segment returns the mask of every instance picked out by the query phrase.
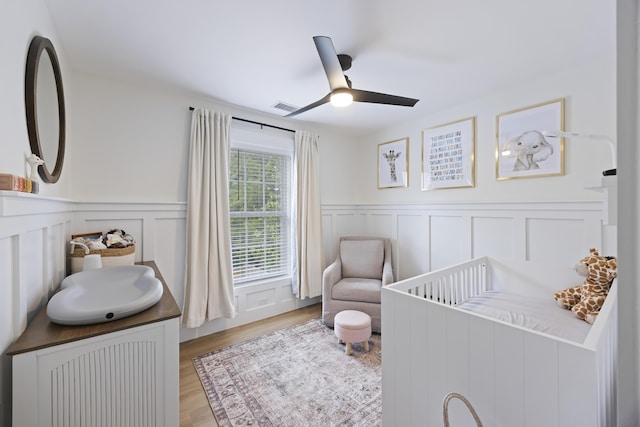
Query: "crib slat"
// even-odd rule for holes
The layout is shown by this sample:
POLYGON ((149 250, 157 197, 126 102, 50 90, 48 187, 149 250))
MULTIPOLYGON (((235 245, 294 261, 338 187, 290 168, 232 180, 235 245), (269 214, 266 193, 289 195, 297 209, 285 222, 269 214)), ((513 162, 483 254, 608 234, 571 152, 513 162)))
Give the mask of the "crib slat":
MULTIPOLYGON (((448 355, 446 350, 447 330, 441 326, 446 325, 446 313, 450 309, 439 304, 434 304, 427 314, 426 333, 428 345, 425 355, 430 367, 428 371, 427 384, 427 388, 428 392, 424 398, 423 407, 426 413, 423 418, 424 422, 413 424, 418 425, 435 426, 442 425, 442 419, 441 408, 442 400, 449 391, 446 384, 447 376, 447 372, 446 368, 448 355)), ((408 424, 395 424, 394 426, 404 426, 408 424)))
MULTIPOLYGON (((457 305, 485 291, 486 275, 485 263, 476 260, 467 267, 459 270, 447 269, 436 274, 432 273, 428 274, 433 278, 416 284, 412 283, 408 283, 404 291, 412 295, 427 299, 447 305, 457 305)), ((400 290, 401 281, 393 286, 400 290)))
MULTIPOLYGON (((416 300, 404 298, 406 299, 396 299, 394 305, 395 315, 398 322, 393 331, 395 338, 396 348, 395 357, 396 363, 393 375, 396 381, 400 384, 411 381, 412 374, 411 363, 412 354, 406 350, 406 344, 416 339, 412 337, 416 332, 411 321, 411 304, 416 300)), ((410 425, 410 416, 411 410, 410 399, 406 397, 399 400, 396 396, 395 403, 396 411, 395 420, 403 425, 410 425)), ((383 343, 384 348, 388 348, 387 342, 383 343)))
POLYGON ((401 351, 406 351, 410 354, 411 360, 411 381, 415 382, 409 404, 410 408, 411 424, 396 423, 395 425, 419 425, 424 416, 424 398, 428 392, 428 378, 433 363, 426 357, 428 345, 428 338, 425 332, 425 326, 428 322, 427 315, 427 311, 423 309, 424 301, 413 299, 411 306, 410 323, 413 331, 412 336, 411 350, 404 349, 402 343, 400 346, 401 351))
POLYGON ((524 426, 524 406, 523 375, 524 355, 522 331, 499 323, 494 323, 495 336, 494 340, 495 350, 495 364, 497 368, 495 372, 496 414, 496 425, 513 426, 524 426))
POLYGON ((495 358, 494 335, 494 322, 487 319, 478 318, 469 324, 469 393, 468 397, 482 420, 495 420, 495 370, 498 369, 493 362, 495 358))
MULTIPOLYGON (((447 310, 445 322, 448 330, 455 330, 455 334, 446 333, 446 351, 447 357, 445 370, 447 374, 447 387, 449 391, 454 391, 468 396, 469 358, 469 316, 464 312, 452 310, 447 310)), ((456 405, 450 408, 450 413, 455 414, 455 408, 464 409, 456 405)))
POLYGON ((558 342, 535 334, 524 334, 524 405, 527 416, 527 425, 548 426, 558 426, 558 404, 559 400, 557 388, 550 388, 548 384, 554 384, 558 377, 558 342))
POLYGON ((561 342, 559 342, 559 372, 558 376, 559 392, 559 426, 567 425, 596 426, 598 421, 598 405, 585 405, 584 402, 595 402, 593 392, 596 388, 597 379, 593 372, 596 365, 595 353, 587 353, 578 347, 561 342), (581 408, 577 411, 573 408, 581 408))

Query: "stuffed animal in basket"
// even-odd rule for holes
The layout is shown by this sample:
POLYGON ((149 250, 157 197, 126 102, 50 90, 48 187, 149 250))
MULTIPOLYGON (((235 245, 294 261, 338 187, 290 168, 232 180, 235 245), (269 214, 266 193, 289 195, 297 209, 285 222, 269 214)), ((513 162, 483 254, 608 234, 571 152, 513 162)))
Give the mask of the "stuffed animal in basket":
POLYGON ((575 269, 577 273, 587 277, 582 285, 571 287, 555 293, 554 297, 558 304, 564 308, 572 310, 578 318, 593 324, 598 313, 604 302, 613 281, 617 274, 617 260, 613 257, 601 256, 595 248, 590 248, 590 255, 582 259, 576 264, 575 269))

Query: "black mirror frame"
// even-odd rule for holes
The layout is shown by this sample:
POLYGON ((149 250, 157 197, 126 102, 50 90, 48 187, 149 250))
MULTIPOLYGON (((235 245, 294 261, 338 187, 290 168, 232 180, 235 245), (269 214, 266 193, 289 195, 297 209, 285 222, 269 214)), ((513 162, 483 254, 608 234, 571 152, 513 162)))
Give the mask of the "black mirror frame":
POLYGON ((51 160, 43 157, 38 130, 37 105, 37 79, 39 62, 43 51, 48 53, 52 65, 56 85, 58 105, 59 131, 56 163, 52 173, 47 167, 46 163, 38 166, 38 172, 43 181, 47 183, 56 183, 60 177, 64 160, 65 150, 66 119, 63 87, 60 67, 55 49, 49 39, 39 36, 34 36, 28 50, 25 74, 25 103, 27 127, 31 151, 46 162, 51 160))

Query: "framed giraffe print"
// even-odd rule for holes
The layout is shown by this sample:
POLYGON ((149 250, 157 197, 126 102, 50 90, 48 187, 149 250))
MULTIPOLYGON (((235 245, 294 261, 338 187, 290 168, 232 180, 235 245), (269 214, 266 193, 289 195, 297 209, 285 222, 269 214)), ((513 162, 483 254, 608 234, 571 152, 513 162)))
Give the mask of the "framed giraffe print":
POLYGON ((378 188, 381 189, 387 188, 408 187, 408 163, 409 137, 400 139, 384 143, 378 144, 378 188))
POLYGON ((428 190, 452 188, 474 187, 475 163, 474 155, 475 145, 475 116, 458 121, 429 128, 423 129, 422 134, 422 190, 428 190))

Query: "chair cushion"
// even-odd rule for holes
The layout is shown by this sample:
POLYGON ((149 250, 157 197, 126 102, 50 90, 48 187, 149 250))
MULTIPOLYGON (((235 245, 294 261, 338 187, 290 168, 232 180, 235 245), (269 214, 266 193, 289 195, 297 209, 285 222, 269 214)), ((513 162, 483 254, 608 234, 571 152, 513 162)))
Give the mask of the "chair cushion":
POLYGON ((340 256, 342 264, 342 277, 349 278, 358 278, 381 279, 382 275, 384 259, 384 245, 382 240, 342 240, 340 243, 340 256))
POLYGON ((337 300, 365 302, 381 304, 381 288, 382 284, 381 280, 374 279, 344 278, 334 285, 331 291, 331 298, 337 300))

